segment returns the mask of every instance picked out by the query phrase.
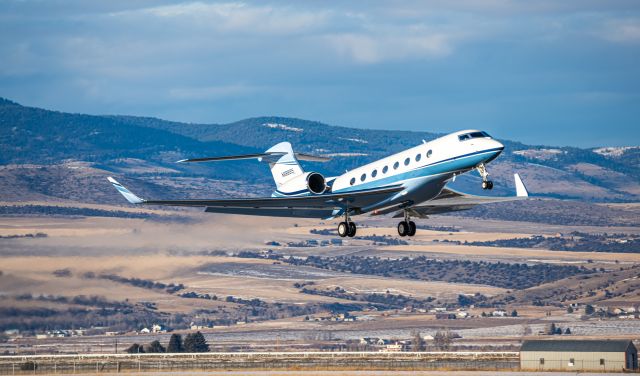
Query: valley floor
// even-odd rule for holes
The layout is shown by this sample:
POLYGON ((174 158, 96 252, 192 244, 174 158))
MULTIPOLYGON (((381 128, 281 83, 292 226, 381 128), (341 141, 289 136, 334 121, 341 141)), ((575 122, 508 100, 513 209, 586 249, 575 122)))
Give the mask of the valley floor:
MULTIPOLYGON (((152 217, 45 215, 0 216, 0 327, 5 334, 0 343, 0 354, 105 352, 122 351, 134 343, 146 344, 157 339, 166 346, 172 329, 174 333, 203 332, 213 351, 324 350, 380 350, 386 345, 360 343, 363 338, 380 338, 389 343, 412 340, 419 332, 429 349, 437 349, 432 337, 439 332, 451 335, 450 349, 479 349, 516 350, 523 339, 542 336, 552 324, 572 334, 548 338, 640 338, 640 320, 632 310, 640 304, 640 252, 582 252, 467 245, 472 242, 488 242, 541 235, 555 237, 574 232, 639 235, 640 226, 612 227, 577 226, 439 216, 418 223, 431 228, 419 230, 415 238, 398 238, 391 218, 361 221, 357 237, 337 240, 333 224, 316 221, 209 215, 191 211, 134 210, 122 207, 100 206, 100 210, 148 214, 152 217), (508 283, 534 267, 544 267, 545 278, 531 286, 512 288, 508 283), (426 269, 397 266, 404 260, 424 263, 426 269), (163 326, 159 333, 142 333, 156 324, 163 326), (377 260, 376 269, 360 267, 371 260, 377 260), (481 273, 493 273, 493 279, 482 279, 481 273), (591 315, 585 312, 587 304, 597 311, 591 315), (567 313, 570 303, 576 308, 567 313)), ((637 206, 629 205, 626 210, 638 210, 637 206)))

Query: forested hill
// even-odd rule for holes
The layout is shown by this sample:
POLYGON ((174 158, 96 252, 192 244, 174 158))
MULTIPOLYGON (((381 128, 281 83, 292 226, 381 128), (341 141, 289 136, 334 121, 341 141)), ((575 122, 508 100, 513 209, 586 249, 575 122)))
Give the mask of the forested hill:
MULTIPOLYGON (((176 165, 176 160, 188 157, 223 155, 262 151, 281 141, 290 141, 298 151, 333 156, 333 161, 324 164, 308 163, 304 167, 331 175, 340 173, 345 170, 437 137, 437 133, 375 130, 334 126, 308 120, 280 117, 251 118, 228 124, 188 124, 143 117, 72 114, 22 106, 9 100, 0 98, 0 165, 56 165, 77 161, 87 162, 94 168, 133 177, 165 174, 169 177, 195 177, 238 180, 250 183, 270 183, 270 176, 264 167, 252 161, 194 165, 176 165)), ((605 201, 632 201, 640 198, 640 147, 583 149, 571 147, 528 146, 515 141, 502 140, 507 150, 490 168, 498 193, 505 193, 512 189, 511 173, 518 171, 523 176, 530 190, 544 196, 605 201)), ((456 182, 458 189, 475 190, 480 183, 474 174, 456 182)))

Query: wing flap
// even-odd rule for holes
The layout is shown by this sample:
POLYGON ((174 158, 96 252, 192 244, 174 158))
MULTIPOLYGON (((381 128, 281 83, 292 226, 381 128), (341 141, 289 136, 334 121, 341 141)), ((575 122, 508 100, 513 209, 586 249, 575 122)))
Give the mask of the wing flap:
POLYGON ((249 208, 227 207, 206 207, 205 212, 214 213, 233 214, 257 216, 282 217, 307 218, 327 218, 332 216, 334 209, 310 208, 249 208))
POLYGON ((349 206, 352 207, 362 205, 355 202, 364 198, 368 198, 368 201, 374 200, 378 197, 382 198, 389 194, 401 191, 403 188, 399 186, 388 187, 342 193, 326 194, 309 196, 287 197, 245 198, 238 199, 186 200, 146 200, 143 204, 154 205, 189 206, 202 207, 256 208, 332 208, 349 206))

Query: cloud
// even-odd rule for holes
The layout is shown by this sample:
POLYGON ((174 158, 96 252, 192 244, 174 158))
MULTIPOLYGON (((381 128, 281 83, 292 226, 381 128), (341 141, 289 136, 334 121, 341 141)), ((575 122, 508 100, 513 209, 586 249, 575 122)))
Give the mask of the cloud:
POLYGON ((451 53, 453 49, 450 37, 444 34, 408 35, 395 35, 377 36, 360 33, 344 33, 340 34, 328 35, 323 38, 340 56, 349 58, 357 63, 372 64, 387 61, 399 61, 407 59, 443 57, 451 53))
POLYGON ((272 33, 277 34, 301 32, 319 27, 325 24, 329 15, 328 11, 313 12, 285 7, 279 7, 260 5, 254 5, 236 2, 220 3, 190 2, 170 5, 166 5, 113 13, 113 17, 125 17, 149 15, 160 18, 192 23, 192 26, 204 27, 223 32, 262 33, 272 33))
POLYGON ((214 86, 173 88, 169 90, 169 95, 171 98, 183 100, 212 100, 231 97, 240 96, 257 92, 264 89, 264 88, 239 83, 237 84, 214 86))
POLYGON ((622 20, 613 20, 606 22, 602 30, 598 34, 602 38, 612 42, 623 43, 636 43, 640 42, 640 19, 624 19, 622 20))

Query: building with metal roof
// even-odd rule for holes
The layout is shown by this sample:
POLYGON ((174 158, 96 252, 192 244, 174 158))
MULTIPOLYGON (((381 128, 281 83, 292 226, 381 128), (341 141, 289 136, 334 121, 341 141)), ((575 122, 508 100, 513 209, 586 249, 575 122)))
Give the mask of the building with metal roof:
POLYGON ((551 370, 574 371, 609 371, 638 370, 638 358, 637 349, 631 340, 530 340, 523 343, 520 353, 520 361, 521 369, 547 371, 551 370))

